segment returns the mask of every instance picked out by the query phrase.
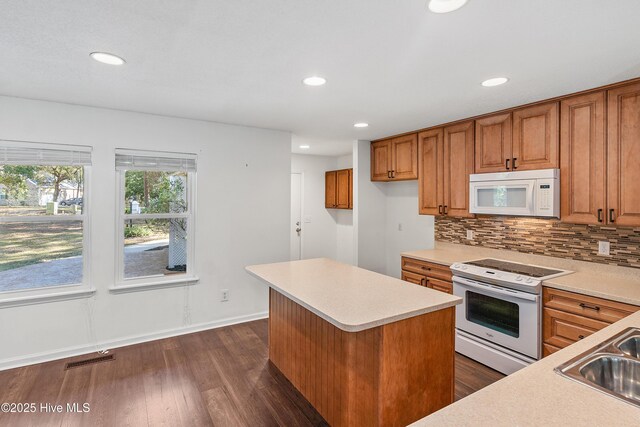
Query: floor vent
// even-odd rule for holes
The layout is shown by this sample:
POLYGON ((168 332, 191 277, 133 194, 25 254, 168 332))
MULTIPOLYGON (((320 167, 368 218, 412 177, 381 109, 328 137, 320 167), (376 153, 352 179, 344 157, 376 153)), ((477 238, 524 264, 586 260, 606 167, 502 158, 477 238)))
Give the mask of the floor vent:
POLYGON ((96 357, 68 363, 65 366, 65 370, 97 363, 106 362, 114 360, 115 356, 112 354, 107 355, 96 357))

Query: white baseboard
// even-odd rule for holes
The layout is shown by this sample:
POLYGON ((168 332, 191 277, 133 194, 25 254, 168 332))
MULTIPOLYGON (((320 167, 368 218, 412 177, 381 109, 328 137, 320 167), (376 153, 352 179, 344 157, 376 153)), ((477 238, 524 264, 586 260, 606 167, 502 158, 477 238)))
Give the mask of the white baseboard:
POLYGON ((149 334, 128 337, 110 341, 106 341, 95 344, 72 347, 18 357, 0 360, 0 371, 24 366, 56 360, 95 352, 96 348, 100 350, 105 349, 112 349, 156 340, 181 335, 238 324, 261 319, 268 318, 268 312, 262 312, 249 315, 241 316, 179 328, 160 331, 149 334))

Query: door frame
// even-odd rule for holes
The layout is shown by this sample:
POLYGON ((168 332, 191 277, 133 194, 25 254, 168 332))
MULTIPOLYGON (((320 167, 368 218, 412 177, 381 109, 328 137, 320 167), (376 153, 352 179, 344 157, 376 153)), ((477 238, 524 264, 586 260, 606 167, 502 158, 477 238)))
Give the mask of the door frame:
MULTIPOLYGON (((304 259, 304 229, 303 225, 304 223, 304 197, 305 193, 304 188, 304 172, 291 172, 291 175, 300 175, 300 227, 302 228, 302 232, 300 236, 300 260, 304 259)), ((293 235, 291 234, 295 232, 292 227, 290 230, 290 242, 293 235)), ((292 204, 293 198, 293 193, 290 196, 290 205, 292 204)), ((290 216, 290 227, 293 223, 292 219, 290 216)), ((290 248, 290 259, 292 254, 290 248)), ((291 186, 291 180, 290 183, 291 186)))

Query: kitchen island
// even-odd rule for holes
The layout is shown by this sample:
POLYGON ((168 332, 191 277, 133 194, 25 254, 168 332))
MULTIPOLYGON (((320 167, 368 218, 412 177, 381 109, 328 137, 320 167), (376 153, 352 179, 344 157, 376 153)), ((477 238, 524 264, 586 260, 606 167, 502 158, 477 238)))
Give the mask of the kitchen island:
POLYGON ((454 307, 462 299, 445 293, 407 283, 394 278, 327 259, 326 258, 249 266, 246 270, 269 285, 269 359, 292 383, 331 425, 348 426, 406 425, 452 403, 454 390, 454 307))

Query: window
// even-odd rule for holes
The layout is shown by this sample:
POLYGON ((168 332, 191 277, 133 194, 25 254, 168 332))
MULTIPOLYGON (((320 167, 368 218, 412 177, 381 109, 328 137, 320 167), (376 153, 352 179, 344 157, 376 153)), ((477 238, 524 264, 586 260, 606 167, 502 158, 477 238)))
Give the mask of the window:
POLYGON ((0 299, 6 299, 35 296, 66 291, 74 291, 83 286, 88 287, 88 260, 86 254, 89 236, 88 215, 89 203, 89 181, 91 165, 91 147, 44 144, 0 140, 0 242, 0 299))
POLYGON ((119 239, 116 257, 117 261, 117 283, 114 290, 156 286, 197 281, 193 270, 194 242, 194 191, 196 168, 196 156, 188 154, 123 150, 116 150, 116 167, 118 178, 117 226, 119 239))

